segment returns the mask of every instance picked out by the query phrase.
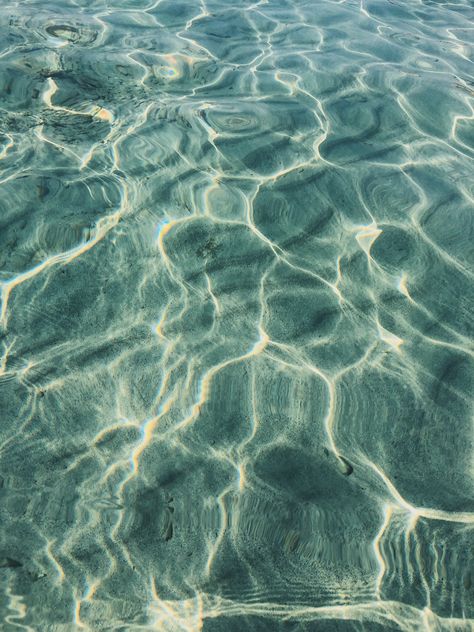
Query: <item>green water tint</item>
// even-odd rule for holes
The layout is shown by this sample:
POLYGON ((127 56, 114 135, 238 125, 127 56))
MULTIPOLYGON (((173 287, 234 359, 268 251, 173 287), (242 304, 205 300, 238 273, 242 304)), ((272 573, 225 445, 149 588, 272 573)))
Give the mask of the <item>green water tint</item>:
POLYGON ((0 9, 0 415, 0 618, 2 631, 266 631, 467 631, 473 628, 472 364, 474 147, 473 142, 472 6, 468 1, 399 3, 378 1, 177 2, 145 0, 3 3, 0 9))

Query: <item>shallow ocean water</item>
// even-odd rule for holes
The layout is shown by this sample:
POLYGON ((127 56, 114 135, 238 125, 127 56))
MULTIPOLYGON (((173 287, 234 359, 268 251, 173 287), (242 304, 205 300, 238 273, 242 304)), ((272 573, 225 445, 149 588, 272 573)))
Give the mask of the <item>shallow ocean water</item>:
POLYGON ((0 617, 4 632, 147 631, 231 632, 468 631, 474 627, 473 365, 474 259, 474 7, 470 0, 437 1, 227 0, 53 0, 6 2, 0 6, 0 617))

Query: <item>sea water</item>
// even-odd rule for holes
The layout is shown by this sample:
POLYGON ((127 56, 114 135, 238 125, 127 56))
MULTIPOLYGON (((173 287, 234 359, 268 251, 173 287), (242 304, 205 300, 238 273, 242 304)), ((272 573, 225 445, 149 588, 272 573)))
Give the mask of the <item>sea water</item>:
POLYGON ((233 632, 468 631, 474 627, 473 364, 474 256, 474 8, 471 0, 4 0, 0 7, 0 614, 1 631, 233 632))

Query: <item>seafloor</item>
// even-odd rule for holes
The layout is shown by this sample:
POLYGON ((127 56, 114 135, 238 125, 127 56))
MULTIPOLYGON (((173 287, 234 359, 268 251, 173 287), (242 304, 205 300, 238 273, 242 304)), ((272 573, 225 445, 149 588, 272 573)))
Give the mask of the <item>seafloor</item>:
POLYGON ((474 297, 474 6, 471 0, 201 0, 4 0, 0 6, 0 623, 1 632, 305 632, 468 632, 474 629, 473 361, 474 297))

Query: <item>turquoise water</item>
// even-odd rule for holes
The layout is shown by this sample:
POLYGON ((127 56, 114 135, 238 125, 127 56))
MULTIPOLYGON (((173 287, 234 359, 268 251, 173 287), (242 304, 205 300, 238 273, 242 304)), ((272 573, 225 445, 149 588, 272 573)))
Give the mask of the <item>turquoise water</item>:
POLYGON ((0 5, 0 625, 2 631, 232 632, 467 631, 474 629, 473 362, 474 265, 474 8, 471 1, 192 0, 53 0, 5 2, 0 5))

